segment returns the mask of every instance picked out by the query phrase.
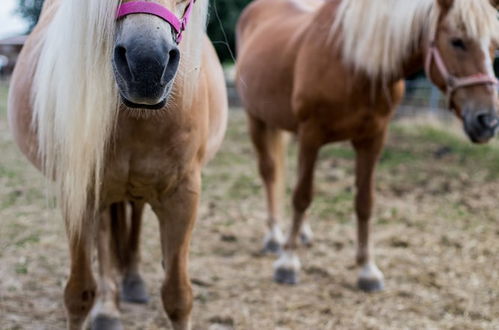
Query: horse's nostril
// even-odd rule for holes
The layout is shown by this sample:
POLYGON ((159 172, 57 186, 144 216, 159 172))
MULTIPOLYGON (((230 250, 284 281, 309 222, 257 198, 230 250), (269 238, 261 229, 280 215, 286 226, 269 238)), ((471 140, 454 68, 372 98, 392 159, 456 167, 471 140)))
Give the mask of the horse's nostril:
POLYGON ((172 49, 169 53, 169 58, 170 58, 169 62, 178 62, 179 56, 179 51, 176 47, 175 49, 172 49))
POLYGON ((497 117, 491 114, 481 114, 477 116, 477 120, 480 125, 487 128, 495 128, 499 125, 499 121, 497 117))
POLYGON ((127 57, 127 51, 125 47, 119 45, 115 47, 114 55, 114 59, 116 67, 116 68, 122 77, 126 80, 131 80, 133 76, 131 71, 127 57))
POLYGON ((173 80, 178 69, 179 62, 180 58, 180 54, 179 49, 175 47, 168 52, 167 62, 166 62, 163 74, 161 79, 161 83, 164 85, 169 83, 169 82, 173 80))

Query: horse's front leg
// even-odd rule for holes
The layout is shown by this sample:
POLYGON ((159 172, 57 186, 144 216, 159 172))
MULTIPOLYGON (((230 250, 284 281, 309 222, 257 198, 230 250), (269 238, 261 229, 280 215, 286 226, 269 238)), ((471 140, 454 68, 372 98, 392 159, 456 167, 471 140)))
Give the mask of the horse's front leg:
POLYGON ((298 275, 301 265, 295 250, 298 248, 298 239, 302 229, 306 211, 311 204, 313 192, 313 182, 315 165, 319 150, 322 144, 320 139, 315 135, 315 130, 302 130, 299 135, 299 142, 298 179, 293 196, 293 220, 292 227, 282 254, 274 264, 274 280, 279 283, 288 284, 296 284, 298 281, 298 275))
POLYGON ((95 219, 88 217, 88 221, 80 233, 70 234, 68 235, 70 254, 70 272, 68 281, 67 281, 64 293, 64 301, 67 314, 67 319, 68 329, 73 330, 81 330, 89 313, 93 306, 97 289, 96 283, 92 273, 91 264, 91 259, 95 230, 95 219))
POLYGON ((98 268, 99 272, 98 283, 98 295, 96 304, 92 312, 92 317, 91 330, 118 330, 123 329, 120 319, 120 315, 118 303, 119 299, 117 281, 119 269, 117 256, 112 249, 114 249, 111 231, 112 221, 112 214, 111 209, 107 208, 100 214, 99 225, 97 240, 98 260, 98 268))
POLYGON ((197 215, 198 204, 200 195, 200 170, 196 169, 184 178, 173 193, 162 199, 161 203, 152 205, 159 220, 165 278, 161 290, 163 306, 175 330, 190 330, 190 317, 193 301, 192 287, 188 273, 188 261, 190 240, 193 228, 197 215))
POLYGON ((375 196, 374 195, 375 184, 374 171, 385 141, 386 129, 381 133, 373 138, 353 141, 351 141, 356 151, 356 181, 357 193, 355 201, 355 207, 358 224, 358 230, 357 234, 358 238, 357 263, 361 268, 358 280, 358 285, 361 290, 368 292, 378 291, 384 289, 384 280, 382 273, 375 264, 370 241, 370 223, 375 196))
POLYGON ((121 289, 121 298, 127 302, 144 304, 148 302, 149 298, 144 281, 139 271, 140 257, 140 238, 142 226, 142 221, 144 206, 144 202, 130 202, 131 210, 130 219, 128 219, 126 202, 118 203, 111 206, 112 224, 112 240, 120 263, 119 268, 123 275, 121 289))

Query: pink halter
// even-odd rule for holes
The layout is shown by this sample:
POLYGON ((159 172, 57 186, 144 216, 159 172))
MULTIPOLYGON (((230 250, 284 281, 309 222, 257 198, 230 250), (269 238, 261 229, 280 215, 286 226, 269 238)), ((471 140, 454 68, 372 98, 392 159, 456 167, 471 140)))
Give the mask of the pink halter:
POLYGON ((177 16, 168 9, 154 2, 138 1, 132 1, 124 3, 119 6, 116 19, 118 20, 126 16, 133 14, 150 14, 158 17, 170 24, 176 33, 175 40, 178 44, 182 39, 182 35, 186 28, 192 12, 193 3, 197 0, 190 0, 182 18, 178 20, 177 16))
POLYGON ((465 77, 457 77, 449 73, 449 72, 436 45, 435 38, 430 43, 425 62, 425 69, 427 77, 430 81, 432 81, 430 72, 432 61, 434 61, 436 66, 446 85, 446 96, 447 106, 451 108, 451 98, 453 94, 457 89, 473 85, 492 84, 497 86, 499 82, 497 78, 488 74, 479 73, 465 77))

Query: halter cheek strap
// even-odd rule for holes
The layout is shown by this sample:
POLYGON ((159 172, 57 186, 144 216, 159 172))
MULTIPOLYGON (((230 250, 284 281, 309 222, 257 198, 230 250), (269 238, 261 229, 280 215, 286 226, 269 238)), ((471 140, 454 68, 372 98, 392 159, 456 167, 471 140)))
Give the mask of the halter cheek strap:
POLYGON ((168 9, 156 3, 143 1, 132 1, 124 3, 119 6, 116 19, 118 20, 129 15, 136 14, 150 14, 158 17, 169 23, 175 32, 176 33, 175 40, 177 44, 181 42, 183 33, 187 26, 192 12, 192 8, 196 0, 190 0, 188 5, 185 10, 183 17, 180 19, 168 9))
POLYGON ((488 74, 479 73, 465 77, 457 77, 449 73, 449 72, 436 45, 435 40, 430 43, 425 62, 425 71, 429 80, 432 81, 431 74, 431 64, 434 62, 440 75, 441 75, 445 82, 446 86, 446 101, 449 108, 451 107, 451 99, 453 94, 457 89, 469 86, 477 85, 490 84, 498 86, 499 82, 497 78, 488 74))

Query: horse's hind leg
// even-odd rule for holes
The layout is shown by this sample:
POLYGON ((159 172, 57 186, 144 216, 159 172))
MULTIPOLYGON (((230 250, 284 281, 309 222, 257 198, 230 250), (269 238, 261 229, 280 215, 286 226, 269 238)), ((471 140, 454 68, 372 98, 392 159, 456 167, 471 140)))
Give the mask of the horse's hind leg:
POLYGON ((118 304, 118 293, 117 282, 119 261, 115 252, 115 242, 113 242, 111 231, 112 221, 112 211, 109 209, 102 213, 99 223, 99 230, 97 238, 98 251, 99 287, 97 303, 92 312, 91 330, 105 330, 109 329, 114 330, 123 329, 122 325, 120 321, 120 314, 118 304))
POLYGON ((123 220, 119 223, 113 223, 113 232, 124 238, 124 242, 118 244, 120 251, 121 269, 123 276, 121 290, 121 298, 125 301, 133 303, 147 303, 149 299, 145 284, 139 272, 140 254, 140 237, 142 225, 142 219, 144 207, 144 202, 130 202, 131 208, 130 224, 126 218, 126 211, 124 202, 119 213, 122 215, 116 218, 123 220))
POLYGON ((190 317, 193 301, 192 288, 188 273, 188 265, 189 247, 193 228, 197 215, 197 211, 200 193, 200 170, 194 169, 189 176, 185 177, 173 193, 164 197, 160 204, 151 205, 159 220, 163 258, 163 265, 165 272, 165 278, 161 289, 163 306, 175 330, 190 330, 190 317))
POLYGON ((284 133, 277 129, 268 127, 266 124, 248 114, 250 135, 257 154, 258 159, 259 171, 265 186, 268 212, 267 224, 269 230, 265 238, 263 251, 269 253, 279 253, 285 238, 278 224, 278 220, 282 215, 282 205, 284 190, 285 158, 284 133))
POLYGON ((94 303, 97 289, 96 283, 92 273, 91 264, 91 257, 94 237, 93 226, 93 219, 89 219, 92 220, 86 223, 90 225, 78 235, 69 235, 70 261, 71 262, 69 278, 66 285, 64 293, 64 299, 68 320, 68 329, 73 330, 81 330, 90 311, 94 303))
POLYGON ((356 179, 357 193, 355 203, 358 225, 358 239, 357 262, 361 269, 358 280, 358 285, 361 290, 369 292, 382 290, 384 286, 383 275, 376 265, 372 254, 370 240, 370 223, 374 201, 374 175, 375 167, 384 144, 385 136, 385 131, 374 138, 358 141, 353 141, 353 145, 356 151, 356 179))

